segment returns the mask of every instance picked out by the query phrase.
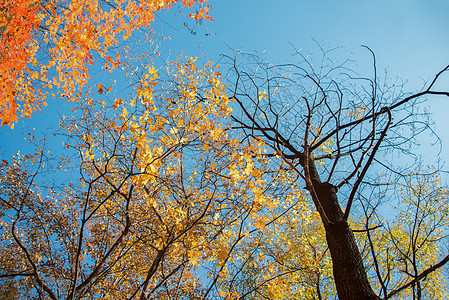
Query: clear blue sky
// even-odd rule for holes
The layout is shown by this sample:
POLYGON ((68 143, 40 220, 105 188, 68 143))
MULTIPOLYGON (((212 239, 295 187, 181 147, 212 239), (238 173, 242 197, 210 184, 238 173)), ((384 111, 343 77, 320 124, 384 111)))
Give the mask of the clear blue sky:
MULTIPOLYGON (((207 24, 207 29, 214 35, 206 37, 199 30, 194 44, 187 37, 183 45, 195 53, 206 53, 206 58, 216 58, 221 53, 231 54, 230 48, 251 52, 265 52, 272 63, 291 62, 293 50, 292 45, 306 52, 316 49, 315 40, 325 47, 342 46, 349 57, 352 52, 357 64, 357 71, 368 76, 372 73, 372 62, 370 54, 359 46, 367 45, 375 52, 379 74, 387 69, 392 78, 399 77, 409 81, 405 89, 413 93, 421 88, 424 82, 433 78, 436 73, 449 64, 449 0, 379 0, 375 1, 363 0, 324 1, 280 0, 276 1, 262 0, 222 0, 209 2, 213 5, 212 14, 216 21, 207 24)), ((435 97, 426 103, 435 122, 436 131, 443 141, 443 159, 449 162, 449 98, 435 97)), ((449 90, 449 77, 447 75, 440 88, 449 90)), ((179 40, 172 38, 173 45, 178 44, 179 40)))
MULTIPOLYGON (((368 76, 372 70, 370 56, 360 45, 367 45, 376 53, 379 71, 388 68, 391 76, 409 80, 408 90, 414 91, 420 88, 424 80, 428 80, 449 62, 449 41, 448 37, 449 25, 449 1, 437 0, 383 0, 371 1, 365 0, 351 1, 253 0, 209 0, 209 4, 214 5, 211 13, 215 20, 197 28, 199 33, 194 36, 188 33, 183 25, 185 18, 177 16, 177 7, 161 15, 174 29, 171 33, 168 25, 164 27, 173 39, 164 44, 164 53, 173 57, 183 49, 186 55, 198 56, 201 52, 206 59, 217 59, 220 53, 232 53, 230 49, 239 49, 249 52, 257 51, 266 53, 272 63, 291 61, 292 45, 305 51, 316 49, 313 38, 325 47, 343 46, 348 55, 355 53, 353 57, 358 64, 357 70, 368 76), (205 36, 204 32, 211 32, 211 36, 205 36)), ((33 119, 20 121, 15 130, 0 128, 0 156, 6 148, 10 154, 20 148, 21 127, 55 128, 57 120, 51 116, 56 114, 58 107, 54 106, 45 109, 42 115, 36 114, 33 119)), ((449 118, 446 114, 449 110, 449 98, 432 98, 427 104, 436 123, 436 131, 443 140, 443 158, 449 162, 449 118)), ((449 80, 445 80, 445 89, 449 90, 449 80)))

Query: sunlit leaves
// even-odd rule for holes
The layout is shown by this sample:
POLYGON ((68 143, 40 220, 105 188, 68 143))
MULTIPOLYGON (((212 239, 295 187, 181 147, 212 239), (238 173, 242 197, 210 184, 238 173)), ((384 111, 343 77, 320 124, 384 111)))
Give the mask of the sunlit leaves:
MULTIPOLYGON (((12 126, 18 119, 18 114, 22 117, 30 117, 32 113, 46 105, 47 92, 43 92, 44 89, 56 88, 58 95, 70 101, 80 101, 78 90, 86 84, 90 77, 89 65, 103 63, 105 69, 111 71, 123 65, 122 56, 117 48, 119 41, 127 40, 137 29, 150 26, 154 19, 154 14, 158 11, 169 8, 175 4, 176 0, 159 0, 138 2, 121 0, 111 3, 98 0, 44 1, 40 2, 25 0, 18 1, 4 1, 0 3, 0 25, 2 37, 0 41, 0 47, 2 54, 0 58, 1 72, 0 90, 2 97, 0 104, 2 125, 8 124, 12 126), (45 48, 46 59, 36 58, 40 48, 45 48)), ((211 19, 207 13, 208 6, 202 7, 204 1, 198 1, 201 5, 199 12, 192 16, 196 19, 211 19)), ((190 7, 197 1, 183 1, 183 5, 190 7)))
MULTIPOLYGON (((38 274, 49 290, 57 290, 64 295, 71 293, 82 295, 86 292, 84 280, 92 280, 87 291, 113 299, 124 299, 137 292, 159 298, 192 295, 204 296, 208 281, 198 276, 197 272, 204 274, 227 295, 237 295, 236 287, 224 287, 231 273, 230 264, 237 264, 247 256, 246 247, 259 241, 256 232, 262 232, 282 216, 281 202, 275 195, 282 190, 287 190, 293 181, 275 165, 271 166, 264 158, 264 143, 259 140, 243 143, 230 130, 231 101, 227 98, 218 68, 210 63, 202 68, 197 66, 196 59, 180 57, 165 70, 158 70, 150 63, 143 66, 144 70, 133 93, 127 97, 95 99, 95 94, 103 98, 110 90, 101 83, 94 87, 94 95, 82 93, 77 113, 61 120, 61 133, 64 138, 64 148, 76 162, 75 167, 64 157, 58 167, 71 174, 79 174, 70 182, 55 186, 43 184, 43 193, 34 177, 13 170, 14 178, 23 177, 23 182, 9 179, 5 170, 3 185, 13 191, 28 188, 39 196, 32 200, 28 196, 3 209, 12 216, 4 220, 6 228, 16 221, 18 229, 30 228, 32 237, 24 236, 22 240, 25 249, 34 255, 29 259, 19 248, 13 253, 22 260, 25 268, 51 260, 55 267, 44 270, 38 265, 38 274), (47 218, 44 228, 32 214, 37 208, 47 218), (284 184, 274 188, 269 186, 274 176, 284 184), (14 220, 15 212, 22 204, 22 217, 14 220), (35 243, 35 239, 46 246, 45 255, 35 243), (160 286, 161 279, 168 285, 160 286)), ((40 294, 27 280, 19 288, 34 295, 40 294)), ((295 199, 293 191, 288 194, 290 200, 295 199)), ((13 242, 7 230, 4 237, 13 242)), ((4 193, 2 197, 8 199, 12 197, 4 193)))
MULTIPOLYGON (((1 51, 0 60, 0 93, 2 96, 0 100, 0 113, 2 125, 17 121, 17 117, 16 112, 21 105, 24 105, 23 113, 28 115, 36 108, 33 106, 41 106, 42 102, 37 100, 31 93, 26 96, 33 100, 21 99, 18 93, 26 93, 27 89, 31 88, 29 81, 21 77, 21 72, 28 72, 27 65, 28 63, 33 65, 38 64, 34 57, 37 50, 35 42, 32 38, 32 31, 37 29, 41 16, 38 12, 38 4, 34 1, 25 0, 11 1, 4 0, 0 2, 0 47, 1 51), (16 101, 20 98, 19 105, 16 101)), ((33 72, 31 76, 35 78, 40 76, 33 72)))
MULTIPOLYGON (((442 184, 438 175, 433 173, 431 168, 412 175, 405 176, 403 184, 399 183, 401 201, 395 209, 397 213, 396 217, 393 221, 388 223, 373 216, 367 222, 371 228, 379 223, 381 226, 371 230, 369 234, 373 242, 376 260, 381 273, 382 282, 376 281, 377 287, 382 291, 382 284, 391 291, 412 280, 428 268, 436 264, 444 254, 445 248, 444 244, 447 238, 447 230, 449 222, 449 207, 447 203, 448 187, 442 184)), ((418 283, 402 291, 398 296, 402 298, 442 299, 447 298, 447 281, 442 270, 437 270, 418 283)), ((370 268, 374 273, 374 261, 371 253, 370 268)))

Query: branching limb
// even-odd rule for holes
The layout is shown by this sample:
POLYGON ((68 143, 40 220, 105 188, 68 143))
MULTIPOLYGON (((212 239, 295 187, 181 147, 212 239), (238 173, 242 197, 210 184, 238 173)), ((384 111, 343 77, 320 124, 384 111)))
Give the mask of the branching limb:
POLYGON ((353 200, 358 189, 358 188, 363 180, 363 178, 371 165, 375 155, 385 137, 390 125, 391 125, 392 119, 391 113, 388 108, 387 110, 388 118, 388 122, 381 134, 381 136, 374 147, 366 163, 364 168, 356 181, 352 190, 345 210, 345 214, 344 216, 345 220, 348 220, 349 215, 353 200))
POLYGON ((384 299, 384 300, 389 299, 403 290, 415 284, 433 272, 442 267, 449 261, 449 255, 446 256, 446 257, 441 260, 441 261, 422 272, 412 280, 408 283, 397 289, 389 293, 384 299))

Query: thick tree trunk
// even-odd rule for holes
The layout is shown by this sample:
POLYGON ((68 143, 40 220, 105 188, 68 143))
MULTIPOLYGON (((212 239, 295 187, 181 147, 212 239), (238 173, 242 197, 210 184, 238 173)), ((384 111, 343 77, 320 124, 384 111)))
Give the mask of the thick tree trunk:
POLYGON ((344 214, 337 199, 337 188, 327 181, 322 184, 313 159, 309 157, 307 168, 311 186, 309 189, 313 189, 313 195, 315 204, 322 207, 317 207, 320 212, 325 228, 327 244, 331 255, 333 267, 333 275, 339 299, 340 300, 381 300, 373 291, 367 277, 362 258, 352 231, 347 222, 344 218, 344 214), (327 218, 326 222, 323 218, 327 218))
POLYGON ((352 231, 348 224, 344 219, 344 214, 340 207, 337 199, 336 188, 328 182, 320 183, 314 180, 314 189, 330 223, 325 226, 326 237, 332 260, 333 266, 333 273, 339 299, 346 300, 380 299, 373 291, 368 280, 366 272, 364 268, 363 261, 354 236, 352 231))

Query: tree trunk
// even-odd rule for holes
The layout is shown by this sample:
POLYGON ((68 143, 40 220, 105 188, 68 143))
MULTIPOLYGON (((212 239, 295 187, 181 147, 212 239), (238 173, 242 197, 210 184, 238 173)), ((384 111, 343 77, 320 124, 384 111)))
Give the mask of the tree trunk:
POLYGON ((322 183, 313 160, 310 156, 307 164, 308 171, 308 175, 311 181, 312 188, 316 197, 314 201, 316 205, 321 205, 322 210, 319 209, 322 219, 327 218, 329 222, 324 222, 327 242, 331 255, 333 267, 333 275, 339 300, 381 300, 373 291, 367 277, 362 258, 352 231, 347 222, 344 218, 344 214, 337 199, 337 188, 328 182, 322 183))
POLYGON ((355 238, 351 229, 344 218, 344 214, 338 202, 337 195, 337 189, 331 184, 327 182, 321 184, 314 179, 314 189, 330 223, 329 225, 325 226, 326 238, 333 264, 333 273, 339 299, 344 300, 380 299, 371 288, 355 238))

